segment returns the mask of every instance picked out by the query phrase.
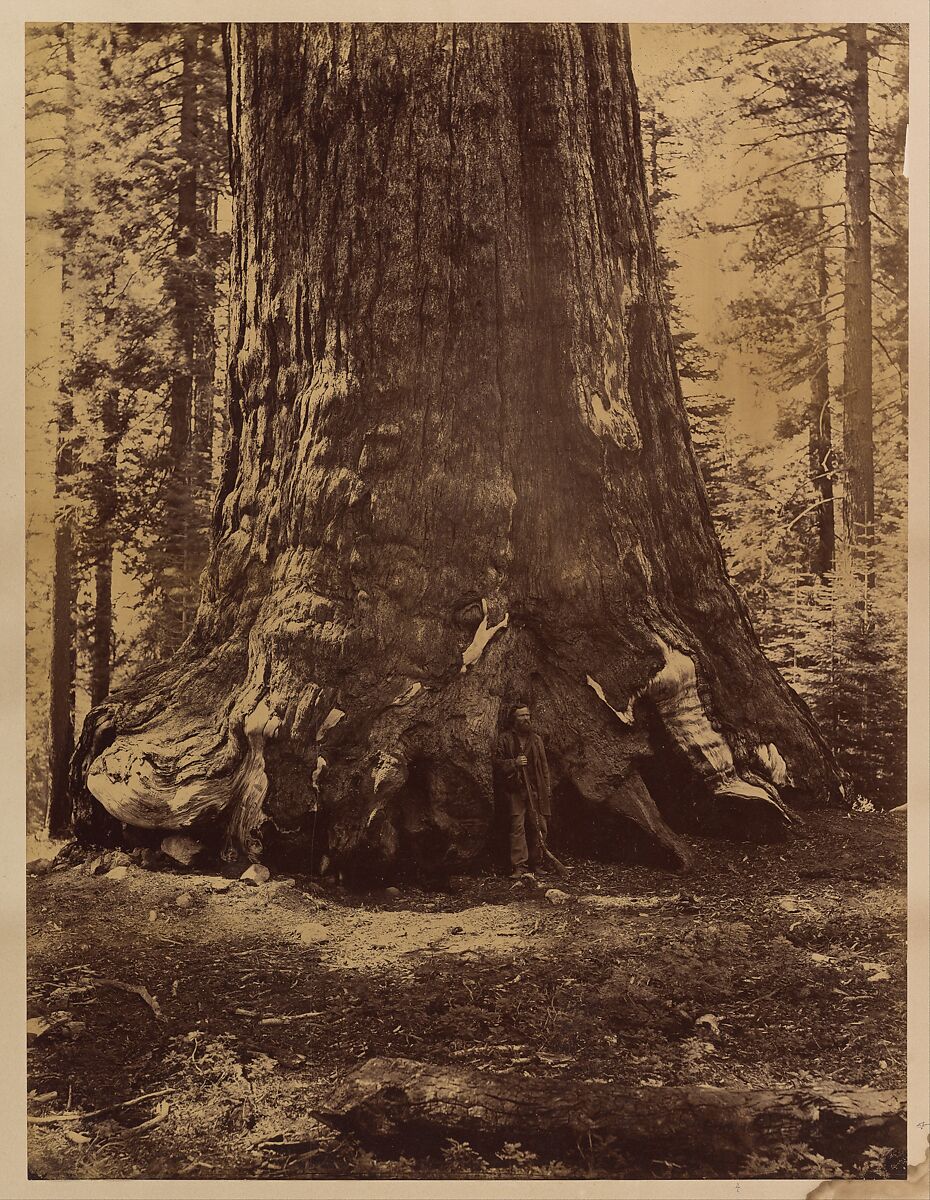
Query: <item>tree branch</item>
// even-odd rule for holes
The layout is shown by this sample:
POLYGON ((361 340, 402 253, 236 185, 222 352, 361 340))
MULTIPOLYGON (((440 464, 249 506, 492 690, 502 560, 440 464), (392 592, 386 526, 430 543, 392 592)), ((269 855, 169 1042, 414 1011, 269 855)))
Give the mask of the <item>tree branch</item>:
POLYGON ((801 159, 761 175, 756 178, 738 186, 735 190, 744 190, 750 187, 756 186, 766 180, 802 166, 827 161, 844 158, 843 152, 828 152, 822 154, 801 159))
POLYGON ((34 156, 28 157, 26 163, 27 169, 35 166, 48 156, 55 154, 59 154, 63 152, 63 147, 56 147, 45 150, 34 156))
POLYGON ((756 45, 749 53, 751 55, 762 54, 781 46, 806 44, 819 39, 826 38, 842 42, 847 35, 844 27, 832 27, 827 29, 816 29, 807 34, 784 38, 770 38, 756 45))
POLYGON ((815 128, 813 129, 798 129, 776 133, 768 137, 757 139, 751 142, 738 143, 739 147, 751 150, 781 140, 795 140, 799 138, 810 137, 823 134, 839 137, 841 131, 831 128, 815 128))
POLYGON ((903 232, 896 229, 888 222, 872 209, 870 209, 870 215, 899 239, 903 239, 905 235, 903 232))
POLYGON ((834 497, 822 498, 807 508, 791 521, 786 527, 784 532, 787 533, 802 519, 823 505, 834 503, 834 497))
POLYGON ((838 222, 817 231, 818 236, 796 248, 793 252, 773 261, 768 265, 767 270, 782 266, 792 259, 817 245, 822 235, 842 227, 843 222, 838 222))
MULTIPOLYGON (((775 222, 779 219, 779 214, 764 215, 754 220, 740 223, 734 223, 718 224, 712 223, 707 226, 708 231, 713 233, 730 232, 738 229, 751 228, 775 222)), ((839 201, 828 203, 794 207, 789 213, 781 214, 785 216, 790 216, 796 213, 815 211, 823 211, 827 209, 838 207, 845 207, 845 201, 839 201)))

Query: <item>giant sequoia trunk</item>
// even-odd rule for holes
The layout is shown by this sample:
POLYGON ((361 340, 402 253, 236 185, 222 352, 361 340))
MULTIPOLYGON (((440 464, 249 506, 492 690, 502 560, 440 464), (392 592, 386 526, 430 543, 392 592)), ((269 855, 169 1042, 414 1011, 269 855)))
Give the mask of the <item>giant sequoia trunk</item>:
POLYGON ((224 834, 227 854, 268 855, 284 844, 374 876, 413 862, 454 867, 482 854, 495 828, 491 748, 507 705, 528 698, 550 754, 556 824, 619 853, 632 833, 680 863, 686 852, 660 816, 639 772, 658 753, 673 791, 695 782, 705 813, 723 813, 734 834, 777 810, 768 798, 789 771, 795 790, 823 800, 836 788, 830 756, 805 708, 765 659, 724 569, 689 437, 658 285, 626 32, 604 25, 250 25, 233 27, 228 42, 235 226, 229 376, 232 436, 215 510, 214 541, 194 630, 178 654, 89 715, 74 761, 81 833, 103 835, 107 818, 156 829, 198 826, 224 834))

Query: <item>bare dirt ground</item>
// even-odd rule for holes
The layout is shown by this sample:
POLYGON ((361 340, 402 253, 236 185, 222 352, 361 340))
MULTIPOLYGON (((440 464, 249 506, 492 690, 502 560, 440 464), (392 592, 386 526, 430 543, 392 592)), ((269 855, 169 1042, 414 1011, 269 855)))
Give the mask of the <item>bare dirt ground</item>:
MULTIPOLYGON (((456 879, 450 892, 353 895, 304 878, 255 885, 190 870, 145 870, 134 864, 107 876, 108 863, 81 862, 29 878, 30 1119, 30 1129, 32 1174, 38 1178, 249 1178, 622 1176, 676 1178, 676 1163, 625 1163, 621 1148, 569 1162, 546 1163, 513 1145, 487 1160, 466 1144, 451 1142, 437 1155, 377 1157, 311 1115, 341 1075, 371 1056, 392 1056, 499 1071, 631 1085, 701 1084, 753 1088, 809 1087, 826 1080, 890 1090, 905 1084, 905 826, 899 816, 828 812, 808 815, 800 836, 784 847, 694 840, 696 869, 684 879, 650 868, 574 861, 568 881, 552 880, 536 889, 493 875, 456 879), (544 894, 553 885, 570 897, 555 905, 544 894)), ((803 1146, 785 1146, 778 1159, 746 1163, 745 1176, 829 1176, 837 1170, 803 1146)), ((903 1175, 904 1165, 879 1147, 863 1157, 863 1175, 903 1175)))

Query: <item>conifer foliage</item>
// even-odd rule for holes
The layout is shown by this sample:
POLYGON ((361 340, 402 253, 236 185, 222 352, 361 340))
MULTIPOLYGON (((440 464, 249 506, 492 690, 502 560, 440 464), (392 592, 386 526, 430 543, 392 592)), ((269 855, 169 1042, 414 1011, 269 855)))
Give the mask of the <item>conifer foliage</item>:
POLYGON ((699 135, 687 156, 660 144, 653 172, 654 197, 672 216, 657 235, 682 243, 684 230, 701 229, 739 281, 717 334, 713 362, 739 362, 773 418, 768 425, 725 418, 712 447, 696 446, 714 462, 726 446, 725 486, 710 495, 733 577, 749 604, 767 652, 810 705, 848 774, 850 798, 891 808, 905 799, 906 583, 906 186, 903 158, 907 117, 907 40, 904 26, 852 25, 722 26, 706 30, 700 48, 643 105, 671 112, 712 89, 716 102, 697 106, 699 135), (686 170, 703 174, 700 202, 680 199, 671 180, 686 170))
POLYGON ((122 667, 145 657, 167 654, 181 642, 191 625, 197 580, 205 557, 218 413, 216 377, 224 326, 223 301, 228 250, 226 181, 225 84, 219 27, 195 25, 68 24, 29 27, 27 65, 27 163, 33 245, 44 251, 47 268, 58 273, 60 305, 57 381, 45 370, 44 396, 53 393, 56 448, 52 628, 52 682, 46 718, 31 730, 34 743, 49 742, 49 823, 58 831, 67 824, 66 768, 77 710, 105 698, 122 667))

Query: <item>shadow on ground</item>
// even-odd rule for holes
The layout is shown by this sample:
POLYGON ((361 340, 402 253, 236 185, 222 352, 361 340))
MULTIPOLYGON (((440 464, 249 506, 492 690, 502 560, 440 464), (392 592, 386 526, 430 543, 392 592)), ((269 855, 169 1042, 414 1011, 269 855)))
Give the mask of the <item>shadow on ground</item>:
MULTIPOLYGON (((31 1170, 38 1178, 573 1177, 681 1177, 674 1162, 627 1162, 621 1145, 579 1148, 577 1160, 546 1163, 514 1144, 487 1158, 458 1142, 429 1157, 370 1150, 322 1125, 312 1115, 340 1077, 371 1056, 402 1057, 487 1070, 632 1085, 704 1084, 751 1088, 805 1087, 827 1080, 886 1090, 905 1085, 905 827, 897 816, 828 812, 809 815, 801 835, 788 846, 762 847, 694 840, 696 870, 684 880, 650 868, 574 862, 568 881, 550 881, 569 896, 556 905, 539 889, 490 875, 455 880, 452 892, 353 895, 298 877, 257 886, 182 870, 148 871, 131 865, 115 877, 90 873, 87 861, 29 878, 30 1118, 31 1170)), ((801 1146, 787 1146, 779 1159, 746 1163, 742 1175, 824 1177, 836 1172, 801 1146)), ((904 1166, 878 1146, 861 1161, 864 1175, 901 1175, 904 1166)))

